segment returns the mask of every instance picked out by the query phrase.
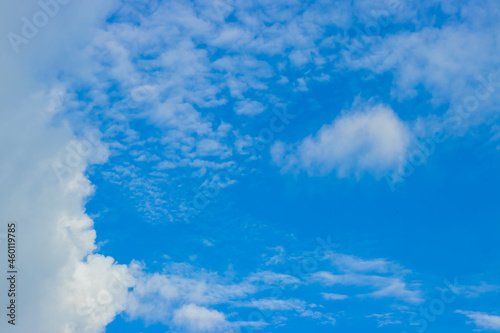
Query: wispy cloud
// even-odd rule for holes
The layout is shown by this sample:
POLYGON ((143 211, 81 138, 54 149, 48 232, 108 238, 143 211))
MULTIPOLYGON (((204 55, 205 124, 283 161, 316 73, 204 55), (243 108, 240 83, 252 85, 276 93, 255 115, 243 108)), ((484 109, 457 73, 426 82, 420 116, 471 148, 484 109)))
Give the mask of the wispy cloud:
POLYGON ((462 314, 466 316, 472 321, 468 322, 474 324, 477 328, 481 330, 496 331, 500 331, 500 316, 492 315, 480 312, 467 311, 457 310, 456 313, 462 314))

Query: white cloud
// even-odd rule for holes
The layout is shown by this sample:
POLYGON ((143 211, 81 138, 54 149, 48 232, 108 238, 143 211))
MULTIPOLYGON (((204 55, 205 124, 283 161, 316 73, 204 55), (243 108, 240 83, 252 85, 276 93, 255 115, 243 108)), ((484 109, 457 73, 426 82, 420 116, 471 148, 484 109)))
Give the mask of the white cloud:
POLYGON ((404 157, 411 141, 411 134, 406 124, 402 122, 390 107, 383 105, 367 106, 361 111, 346 112, 341 115, 331 124, 325 125, 315 134, 307 137, 295 145, 287 146, 280 142, 272 146, 271 151, 273 160, 285 172, 304 170, 311 174, 327 174, 335 170, 340 177, 345 176, 352 172, 356 174, 367 172, 378 174, 396 167, 400 158, 404 157))
POLYGON ((324 314, 318 311, 314 311, 310 309, 306 310, 299 315, 302 317, 306 317, 314 319, 321 320, 322 325, 335 325, 336 323, 336 319, 330 314, 324 314))
MULTIPOLYGON (((232 276, 222 276, 216 273, 197 269, 188 264, 169 264, 163 273, 145 273, 142 266, 134 262, 130 267, 133 275, 137 282, 133 290, 128 295, 126 314, 132 319, 142 319, 149 324, 158 322, 173 328, 179 326, 183 323, 191 322, 189 329, 197 329, 201 327, 211 327, 205 324, 206 319, 212 319, 226 329, 247 326, 260 327, 273 324, 275 316, 259 322, 233 320, 221 310, 214 311, 214 307, 227 308, 257 308, 263 311, 292 311, 302 316, 311 316, 310 306, 304 300, 273 298, 248 299, 265 291, 277 296, 276 291, 288 286, 292 291, 296 285, 303 284, 298 278, 289 275, 266 271, 253 273, 242 279, 236 279, 232 276), (197 316, 198 311, 204 315, 197 316)), ((332 323, 331 315, 315 311, 313 317, 323 322, 332 323)))
POLYGON ((250 301, 240 302, 234 302, 232 306, 239 307, 257 308, 264 313, 285 312, 291 311, 296 312, 298 316, 310 318, 318 320, 323 324, 335 325, 336 321, 331 314, 327 314, 310 309, 318 307, 313 304, 308 304, 304 301, 297 299, 284 299, 266 298, 264 299, 254 299, 250 301))
POLYGON ((63 280, 59 297, 63 303, 61 304, 66 310, 64 319, 71 325, 76 325, 80 331, 89 332, 101 332, 106 325, 118 314, 125 310, 128 288, 133 287, 134 281, 128 272, 127 266, 121 265, 117 265, 112 258, 96 254, 88 256, 86 262, 76 262, 75 267, 66 267, 63 271, 63 280))
POLYGON ((237 102, 235 110, 237 114, 252 116, 255 115, 262 113, 265 109, 265 106, 260 103, 260 102, 248 100, 243 101, 237 102))
POLYGON ((375 318, 377 322, 377 324, 379 328, 384 326, 402 324, 402 322, 393 318, 393 313, 386 313, 382 314, 373 314, 365 317, 368 318, 375 318))
MULTIPOLYGON (((286 256, 285 250, 282 246, 278 246, 270 249, 278 252, 277 254, 271 257, 266 261, 266 265, 274 265, 281 264, 285 263, 287 259, 286 256)), ((263 257, 268 257, 265 255, 263 255, 263 257)))
MULTIPOLYGON (((122 311, 127 290, 133 284, 125 266, 116 264, 112 258, 93 254, 96 249, 93 222, 85 213, 83 206, 93 189, 84 173, 89 160, 102 161, 107 155, 101 145, 95 146, 84 138, 76 139, 66 125, 59 128, 49 126, 52 116, 45 114, 44 106, 51 102, 42 95, 38 97, 23 96, 24 106, 10 100, 19 90, 12 94, 6 88, 0 97, 8 103, 12 102, 9 114, 2 113, 1 117, 9 120, 8 126, 2 126, 1 135, 3 140, 9 140, 10 144, 1 146, 0 151, 3 156, 10 156, 0 164, 2 186, 9 189, 1 198, 1 220, 6 221, 17 220, 18 226, 20 269, 19 286, 22 290, 17 301, 30 320, 19 320, 16 326, 20 331, 57 332, 74 327, 90 332, 101 332, 108 323, 112 321, 116 314, 122 311), (90 149, 80 154, 82 146, 90 149)), ((0 329, 8 332, 3 320, 0 329)))
MULTIPOLYGON (((145 6, 144 2, 125 1, 114 15, 114 20, 100 22, 100 30, 88 34, 93 37, 92 43, 79 45, 81 52, 74 58, 64 59, 65 69, 64 76, 68 84, 81 88, 92 102, 87 111, 99 114, 98 118, 113 120, 113 125, 104 131, 112 149, 111 156, 116 157, 128 150, 140 145, 143 151, 158 149, 157 155, 144 154, 131 161, 138 169, 133 179, 121 179, 120 174, 111 170, 104 171, 107 178, 128 188, 138 208, 148 212, 146 219, 184 220, 192 211, 192 197, 187 198, 182 188, 149 176, 144 161, 155 162, 164 175, 176 173, 181 166, 194 178, 224 167, 223 161, 234 159, 233 150, 243 135, 236 131, 227 131, 223 136, 218 130, 219 122, 223 122, 224 112, 217 112, 227 105, 234 106, 232 112, 250 117, 263 113, 266 109, 287 104, 281 98, 272 95, 271 88, 291 65, 322 65, 326 61, 319 51, 318 44, 328 26, 347 27, 351 21, 350 5, 344 4, 331 5, 326 3, 311 4, 261 1, 254 3, 197 0, 189 3, 176 0, 165 2, 153 1, 153 5, 145 6), (163 135, 160 141, 153 137, 145 138, 134 132, 137 119, 144 120, 153 132, 163 135), (271 57, 284 59, 278 66, 271 57), (237 20, 226 20, 230 14, 237 20), (169 186, 169 191, 157 190, 169 186)), ((306 90, 306 79, 298 79, 299 90, 306 90)))
POLYGON ((205 246, 210 247, 214 246, 214 240, 212 239, 203 239, 202 241, 205 246))
MULTIPOLYGON (((132 274, 137 281, 133 291, 129 294, 126 312, 131 319, 141 318, 148 323, 160 322, 170 327, 177 325, 174 318, 175 313, 187 306, 203 308, 202 312, 211 314, 220 319, 224 316, 225 321, 217 320, 234 328, 245 326, 283 325, 282 321, 278 320, 279 314, 265 321, 258 322, 230 320, 235 317, 228 314, 226 308, 256 308, 262 311, 283 312, 291 312, 298 316, 312 318, 324 324, 335 324, 336 320, 332 315, 321 311, 319 306, 297 298, 283 298, 282 290, 293 292, 297 287, 308 288, 313 284, 319 283, 325 288, 322 295, 325 300, 344 300, 352 297, 391 298, 414 304, 419 304, 422 300, 416 284, 405 282, 403 276, 409 272, 398 265, 384 259, 366 260, 352 256, 335 253, 339 258, 348 258, 348 260, 334 261, 330 252, 318 260, 331 264, 332 270, 339 270, 346 274, 334 274, 330 272, 320 271, 305 276, 303 280, 290 275, 269 271, 263 271, 252 273, 243 278, 237 278, 232 274, 226 276, 196 268, 187 263, 167 265, 163 273, 146 273, 142 266, 135 263, 130 266, 132 274), (338 285, 350 294, 339 294, 328 292, 338 285), (272 297, 260 297, 264 291, 271 292, 272 297), (275 323, 275 318, 280 323, 275 323)), ((304 257, 290 257, 290 261, 300 260, 304 257)))
POLYGON ((402 33, 391 37, 383 41, 381 45, 375 46, 373 52, 368 51, 366 57, 359 61, 359 66, 370 68, 379 73, 389 70, 395 71, 397 89, 394 93, 402 97, 415 97, 417 85, 422 84, 439 100, 444 101, 459 97, 455 94, 463 93, 467 87, 468 81, 474 80, 480 75, 488 74, 490 69, 497 67, 498 61, 491 54, 498 54, 498 50, 493 49, 492 41, 497 37, 488 30, 474 30, 464 25, 439 28, 427 28, 415 33, 402 33))
POLYGON ((384 259, 375 259, 367 260, 356 257, 355 256, 332 252, 325 255, 325 259, 330 260, 332 264, 338 269, 345 272, 369 272, 386 273, 394 270, 399 269, 399 265, 395 264, 384 259))
POLYGON ((213 139, 202 139, 197 143, 196 152, 198 156, 218 156, 224 158, 231 154, 231 150, 226 146, 222 144, 218 141, 213 139))
MULTIPOLYGON (((394 77, 392 96, 401 100, 417 97, 422 88, 432 96, 431 101, 435 106, 451 105, 450 113, 459 105, 475 103, 473 99, 480 104, 475 107, 471 117, 467 116, 460 129, 488 121, 488 116, 498 111, 499 91, 498 69, 500 65, 500 50, 498 42, 500 35, 498 16, 500 12, 500 4, 494 0, 470 1, 440 1, 430 0, 424 2, 424 6, 433 7, 439 6, 450 17, 441 26, 432 26, 426 17, 416 17, 416 8, 408 8, 408 11, 413 11, 412 17, 406 17, 417 23, 416 31, 400 31, 386 35, 382 38, 373 38, 360 50, 346 51, 349 55, 347 65, 349 69, 367 69, 379 74, 390 72, 394 77)), ((437 110, 432 112, 436 116, 440 116, 441 112, 437 110)))
POLYGON ((472 323, 482 330, 496 331, 500 331, 500 316, 490 315, 485 313, 479 312, 467 311, 457 310, 456 312, 464 315, 468 317, 471 321, 470 323, 472 323))
MULTIPOLYGON (((56 128, 49 125, 51 115, 45 114, 44 106, 51 102, 41 94, 36 97, 25 96, 23 106, 10 98, 24 88, 16 87, 12 95, 7 88, 1 94, 2 100, 11 103, 10 114, 2 113, 1 118, 9 120, 8 126, 2 126, 1 135, 3 140, 9 140, 10 144, 0 146, 2 156, 10 156, 0 164, 2 186, 9 189, 1 198, 1 218, 4 222, 15 220, 19 226, 17 233, 20 271, 18 287, 22 289, 17 300, 29 320, 19 320, 16 325, 19 330, 29 332, 35 331, 43 333, 59 332, 74 326, 89 332, 100 332, 123 309, 127 290, 133 283, 128 274, 126 266, 116 264, 112 258, 93 254, 96 249, 93 222, 81 207, 94 190, 83 173, 90 159, 102 161, 106 156, 100 146, 94 146, 84 138, 75 139, 67 126, 56 128), (64 167, 58 175, 53 167, 54 163, 64 167), (78 149, 85 146, 90 149, 80 156, 78 149)), ((3 320, 0 327, 4 331, 9 332, 3 320)))
POLYGON ((353 295, 359 298, 369 297, 372 298, 393 298, 402 300, 406 302, 418 304, 422 301, 421 293, 418 289, 418 284, 405 281, 405 276, 412 272, 395 263, 384 259, 364 259, 350 255, 333 252, 326 252, 322 259, 328 261, 331 266, 330 271, 320 271, 312 273, 307 280, 310 283, 319 283, 326 287, 344 286, 349 287, 348 295, 326 292, 322 293, 323 298, 327 300, 341 300, 346 299, 353 295))
POLYGON ((191 266, 187 264, 171 264, 163 274, 156 273, 152 274, 143 273, 141 265, 134 263, 133 275, 137 279, 137 283, 133 290, 128 296, 126 313, 132 318, 141 318, 149 323, 160 322, 166 325, 171 325, 175 311, 186 305, 192 304, 205 307, 211 305, 226 304, 232 300, 245 298, 257 291, 258 287, 246 281, 239 283, 231 283, 216 274, 203 271, 197 271, 191 266))
POLYGON ((489 284, 482 281, 480 285, 458 285, 456 282, 453 291, 458 294, 465 296, 467 298, 477 298, 485 294, 493 292, 497 292, 500 290, 500 286, 494 285, 489 284))
POLYGON ((349 296, 347 295, 338 294, 330 293, 322 293, 323 298, 326 300, 344 300, 349 298, 349 296))
POLYGON ((175 310, 173 317, 173 325, 184 328, 191 332, 229 332, 230 325, 226 320, 224 314, 215 310, 211 310, 193 304, 189 304, 182 307, 182 308, 175 310))
POLYGON ((253 300, 246 302, 238 302, 234 303, 235 306, 240 307, 250 307, 257 308, 261 310, 280 311, 289 311, 291 310, 299 312, 304 312, 306 308, 306 303, 303 301, 295 299, 288 299, 284 300, 280 299, 261 299, 257 300, 253 300))
MULTIPOLYGON (((5 38, 0 42, 3 51, 0 72, 3 78, 0 82, 0 99, 3 105, 0 115, 0 138, 5 144, 0 145, 0 154, 4 157, 0 163, 0 181, 4 190, 0 195, 0 218, 3 229, 8 221, 17 221, 18 255, 18 318, 15 329, 21 332, 60 333, 83 331, 90 333, 100 333, 124 309, 127 290, 134 284, 126 266, 116 264, 112 258, 96 254, 95 233, 92 220, 85 214, 84 205, 94 190, 84 173, 89 163, 104 163, 109 153, 96 136, 90 140, 83 135, 75 135, 72 127, 65 120, 63 113, 71 102, 64 83, 54 81, 53 77, 79 56, 73 47, 84 45, 89 34, 95 31, 96 23, 108 15, 116 2, 89 1, 85 3, 71 2, 59 8, 59 12, 26 44, 22 44, 16 56, 5 38)), ((0 3, 1 22, 0 33, 3 37, 22 26, 21 16, 31 17, 41 9, 35 1, 5 2, 0 3)), ((10 332, 12 328, 4 319, 0 323, 0 332, 10 332)), ((3 278, 0 287, 6 290, 3 278)), ((86 124, 77 130, 81 133, 86 124)), ((2 271, 7 271, 1 262, 2 271)))
POLYGON ((258 283, 262 283, 269 286, 274 285, 279 285, 281 286, 286 285, 290 285, 299 284, 302 282, 297 278, 290 275, 277 273, 270 271, 263 271, 251 274, 248 279, 248 281, 258 283))
POLYGON ((325 271, 311 273, 310 282, 316 282, 329 287, 337 285, 352 286, 359 288, 364 287, 375 291, 369 292, 361 292, 362 289, 358 289, 356 297, 385 298, 393 298, 400 299, 406 302, 418 304, 418 303, 422 302, 420 292, 404 281, 402 278, 394 276, 386 276, 355 274, 335 274, 325 271))

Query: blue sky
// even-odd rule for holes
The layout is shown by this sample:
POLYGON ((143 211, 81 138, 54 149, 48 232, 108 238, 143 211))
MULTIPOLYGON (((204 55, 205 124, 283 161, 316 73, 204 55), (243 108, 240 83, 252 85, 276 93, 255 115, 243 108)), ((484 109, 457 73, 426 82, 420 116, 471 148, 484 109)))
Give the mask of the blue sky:
POLYGON ((499 155, 500 49, 499 3, 493 0, 251 1, 228 0, 164 1, 153 0, 69 1, 44 0, 1 4, 4 15, 1 71, 12 80, 2 79, 2 136, 14 142, 3 147, 2 186, 13 194, 3 197, 2 220, 20 220, 22 244, 25 292, 18 302, 27 304, 19 330, 73 333, 242 332, 443 332, 500 331, 499 283, 500 228, 498 222, 499 155), (45 303, 55 304, 49 319, 45 303))

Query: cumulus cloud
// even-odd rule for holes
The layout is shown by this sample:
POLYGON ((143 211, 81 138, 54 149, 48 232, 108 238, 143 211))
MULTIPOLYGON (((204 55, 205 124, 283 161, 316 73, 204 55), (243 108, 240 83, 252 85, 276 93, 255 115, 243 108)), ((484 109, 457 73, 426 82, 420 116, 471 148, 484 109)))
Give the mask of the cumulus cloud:
POLYGON ((105 257, 98 254, 94 254, 87 257, 85 262, 76 262, 74 267, 65 267, 62 274, 63 278, 60 290, 61 306, 65 308, 65 327, 72 327, 78 332, 101 332, 114 318, 118 314, 125 310, 128 289, 134 285, 134 281, 128 271, 128 267, 124 265, 117 265, 111 257, 105 257))
POLYGON ((73 332, 70 330, 82 330, 86 332, 102 332, 105 326, 114 319, 115 315, 123 310, 128 288, 133 284, 125 266, 116 264, 112 258, 104 257, 94 253, 96 249, 93 222, 85 213, 83 205, 94 190, 84 173, 90 160, 102 162, 107 159, 107 150, 97 141, 91 142, 85 137, 75 137, 70 127, 65 124, 53 126, 53 115, 45 112, 51 103, 48 93, 33 93, 16 84, 13 88, 2 89, 0 98, 9 105, 9 110, 1 111, 2 125, 1 136, 10 145, 1 145, 0 151, 3 156, 11 156, 0 163, 2 187, 10 189, 2 194, 0 206, 2 223, 13 220, 18 223, 19 255, 19 287, 23 289, 19 294, 18 301, 29 320, 22 320, 16 325, 19 330, 29 332, 73 332), (13 100, 20 90, 27 94, 20 99, 13 100))
MULTIPOLYGON (((81 45, 89 32, 94 31, 95 25, 114 5, 113 0, 106 4, 92 1, 84 4, 70 2, 59 6, 59 10, 46 27, 40 27, 38 33, 20 46, 17 55, 4 37, 0 43, 3 51, 0 71, 4 79, 0 82, 0 99, 3 105, 0 115, 0 154, 5 157, 0 164, 0 184, 5 190, 0 195, 0 222, 2 230, 10 220, 17 222, 18 272, 18 320, 15 327, 19 332, 62 333, 100 333, 124 309, 127 292, 134 282, 126 266, 117 264, 113 258, 96 254, 95 234, 92 220, 85 213, 84 205, 94 190, 84 172, 90 163, 104 163, 108 157, 108 150, 95 135, 85 136, 84 125, 76 130, 64 118, 69 99, 64 83, 53 81, 55 74, 45 69, 56 68, 55 73, 68 64, 67 59, 77 55, 70 46, 81 45), (52 50, 59 50, 56 56, 52 50), (85 31, 79 29, 86 25, 85 31)), ((30 19, 42 9, 36 1, 0 3, 1 22, 0 35, 5 36, 10 32, 21 33, 21 17, 25 16, 30 19)), ((0 332, 11 332, 11 327, 3 319, 0 323, 0 332)), ((6 290, 3 279, 0 288, 6 290)), ((2 271, 7 271, 2 260, 2 271)))
POLYGON ((283 172, 291 172, 304 170, 311 174, 321 175, 336 171, 338 175, 342 177, 352 173, 359 174, 365 172, 376 174, 395 168, 402 157, 404 157, 411 142, 411 134, 408 127, 394 112, 391 108, 385 105, 373 105, 358 111, 344 112, 330 124, 325 125, 316 133, 295 144, 287 145, 281 142, 275 143, 271 149, 272 161, 282 168, 283 172))

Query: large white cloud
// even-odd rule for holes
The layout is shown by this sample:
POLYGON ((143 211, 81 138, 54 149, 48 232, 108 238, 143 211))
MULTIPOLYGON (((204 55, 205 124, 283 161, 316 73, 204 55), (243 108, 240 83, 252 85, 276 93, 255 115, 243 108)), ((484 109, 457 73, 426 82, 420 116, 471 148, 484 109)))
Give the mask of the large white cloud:
MULTIPOLYGON (((0 95, 3 101, 12 101, 7 110, 2 111, 2 126, 0 136, 2 143, 0 151, 4 158, 0 164, 2 187, 6 189, 0 196, 0 218, 3 229, 10 220, 17 221, 19 226, 17 231, 19 272, 18 292, 19 317, 16 328, 25 332, 60 332, 74 327, 83 332, 100 332, 125 306, 124 302, 128 287, 133 286, 125 266, 116 265, 113 259, 95 254, 95 233, 92 220, 86 215, 83 206, 93 189, 84 172, 89 160, 104 161, 107 157, 107 152, 98 141, 92 142, 84 138, 75 139, 69 127, 65 125, 55 126, 50 124, 51 116, 44 114, 49 107, 50 100, 44 96, 24 96, 22 104, 11 100, 9 95, 10 89, 4 89, 0 95)), ((2 331, 11 332, 2 320, 2 331)))
MULTIPOLYGON (((15 327, 8 325, 4 319, 0 323, 1 332, 37 332, 44 333, 103 332, 105 327, 125 306, 127 290, 133 283, 126 266, 116 264, 112 258, 96 254, 95 237, 92 220, 85 214, 84 205, 93 188, 84 174, 88 163, 101 163, 107 159, 107 150, 93 132, 87 139, 84 134, 76 135, 68 123, 61 120, 61 100, 65 100, 64 84, 57 86, 52 79, 67 62, 67 47, 84 42, 85 36, 109 9, 112 3, 100 4, 97 0, 92 2, 60 4, 57 13, 43 26, 27 42, 20 45, 17 55, 6 38, 2 38, 2 51, 0 93, 2 108, 0 112, 0 153, 3 157, 0 163, 0 183, 3 189, 0 195, 0 233, 4 232, 8 222, 17 221, 18 271, 18 315, 15 327), (61 67, 52 67, 59 62, 61 67)), ((11 32, 22 35, 23 23, 22 16, 30 20, 41 15, 41 6, 35 1, 1 2, 0 7, 2 25, 0 33, 3 37, 11 32)), ((5 291, 5 282, 2 278, 1 287, 5 291)), ((2 271, 7 271, 2 259, 2 271)), ((2 304, 7 299, 2 295, 2 304)))

